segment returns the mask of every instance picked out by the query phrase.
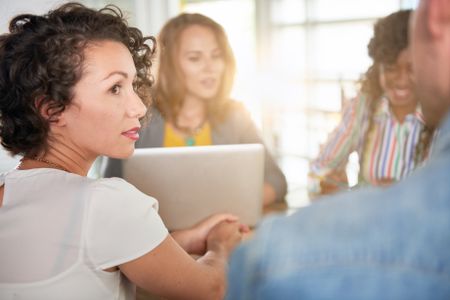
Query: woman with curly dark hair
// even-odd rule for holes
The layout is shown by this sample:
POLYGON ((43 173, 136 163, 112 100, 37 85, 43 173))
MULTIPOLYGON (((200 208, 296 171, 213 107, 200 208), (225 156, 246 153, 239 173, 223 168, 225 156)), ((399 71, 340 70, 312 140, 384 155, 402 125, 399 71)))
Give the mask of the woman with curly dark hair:
POLYGON ((349 155, 354 151, 358 153, 360 162, 359 179, 358 185, 386 185, 401 179, 413 171, 427 156, 432 136, 432 131, 426 127, 417 99, 414 89, 414 84, 411 77, 410 54, 408 46, 408 23, 412 10, 403 10, 391 14, 377 21, 374 27, 374 35, 368 45, 369 56, 373 59, 373 64, 369 67, 361 81, 361 90, 358 96, 343 109, 342 121, 332 133, 323 147, 317 159, 311 162, 309 178, 309 190, 312 197, 321 194, 325 194, 348 188, 348 184, 345 170, 349 155))
MULTIPOLYGON (((242 104, 229 98, 235 73, 235 60, 226 35, 221 25, 206 16, 195 13, 183 13, 171 19, 163 26, 158 38, 160 55, 159 68, 154 92, 155 106, 149 126, 142 131, 142 139, 135 145, 139 148, 211 145, 257 143, 264 144, 249 114, 242 104)), ((287 183, 284 175, 267 149, 265 151, 263 203, 267 205, 275 201, 282 202, 287 192, 287 183)), ((105 177, 122 176, 122 166, 120 161, 114 160, 109 160, 105 172, 105 177)))
POLYGON ((142 193, 122 179, 90 179, 85 176, 94 161, 100 154, 122 159, 130 156, 139 137, 140 121, 145 115, 150 99, 151 76, 150 69, 154 46, 152 38, 144 38, 139 30, 128 26, 117 6, 108 6, 98 11, 70 2, 42 16, 29 14, 19 15, 11 20, 9 33, 0 36, 0 134, 2 145, 13 155, 20 154, 24 157, 16 169, 0 175, 0 299, 133 299, 135 285, 161 296, 169 298, 202 299, 221 299, 224 293, 226 264, 228 255, 241 238, 241 232, 247 230, 231 215, 215 215, 186 230, 169 234, 157 213, 158 204, 156 200, 142 193), (200 255, 195 261, 188 253, 200 255))

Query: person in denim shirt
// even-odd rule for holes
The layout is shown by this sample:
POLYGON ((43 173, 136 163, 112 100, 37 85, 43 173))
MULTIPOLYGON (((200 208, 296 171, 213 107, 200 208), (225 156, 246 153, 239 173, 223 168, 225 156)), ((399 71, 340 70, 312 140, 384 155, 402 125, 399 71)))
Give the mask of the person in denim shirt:
POLYGON ((271 217, 263 222, 252 240, 239 247, 232 256, 229 272, 229 287, 227 299, 429 299, 450 299, 450 117, 447 113, 450 107, 450 0, 422 0, 411 24, 414 75, 417 82, 424 115, 428 125, 441 128, 429 162, 403 181, 386 188, 369 188, 341 194, 313 204, 288 217, 271 217))

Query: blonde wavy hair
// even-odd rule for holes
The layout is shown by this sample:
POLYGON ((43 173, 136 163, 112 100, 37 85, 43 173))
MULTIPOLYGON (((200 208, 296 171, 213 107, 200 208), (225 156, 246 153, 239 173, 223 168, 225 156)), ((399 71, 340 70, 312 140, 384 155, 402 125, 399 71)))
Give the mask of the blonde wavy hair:
POLYGON ((169 20, 163 27, 158 37, 159 64, 159 68, 156 81, 153 98, 156 107, 161 113, 166 120, 172 123, 176 126, 176 119, 183 103, 186 92, 185 84, 185 80, 178 63, 178 55, 180 38, 183 31, 187 28, 193 25, 198 25, 210 29, 213 33, 216 39, 224 59, 225 67, 218 92, 214 100, 206 102, 207 108, 207 117, 213 126, 223 120, 227 114, 230 101, 230 94, 234 79, 236 65, 234 56, 223 27, 213 20, 203 15, 196 13, 183 13, 169 20))

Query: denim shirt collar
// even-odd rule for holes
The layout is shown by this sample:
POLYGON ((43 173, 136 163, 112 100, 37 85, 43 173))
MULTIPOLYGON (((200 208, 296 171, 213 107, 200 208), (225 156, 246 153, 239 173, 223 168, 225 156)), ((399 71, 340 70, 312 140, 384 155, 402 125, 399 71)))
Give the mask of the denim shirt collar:
POLYGON ((441 126, 439 128, 439 132, 436 140, 436 144, 433 151, 433 156, 439 156, 444 155, 445 152, 450 151, 450 113, 448 113, 444 119, 441 126))

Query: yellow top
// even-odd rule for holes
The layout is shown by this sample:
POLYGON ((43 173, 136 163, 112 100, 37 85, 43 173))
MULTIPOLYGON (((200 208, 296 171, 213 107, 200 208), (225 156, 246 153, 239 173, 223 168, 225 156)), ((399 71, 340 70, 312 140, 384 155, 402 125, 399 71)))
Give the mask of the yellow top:
POLYGON ((209 122, 205 122, 198 132, 193 135, 194 136, 186 137, 182 136, 177 133, 172 126, 172 125, 165 121, 164 137, 163 144, 164 147, 169 147, 192 146, 199 146, 212 145, 211 128, 209 122))

